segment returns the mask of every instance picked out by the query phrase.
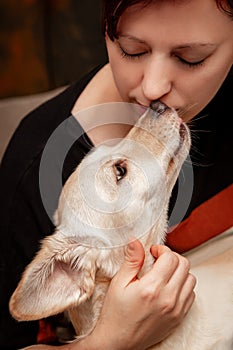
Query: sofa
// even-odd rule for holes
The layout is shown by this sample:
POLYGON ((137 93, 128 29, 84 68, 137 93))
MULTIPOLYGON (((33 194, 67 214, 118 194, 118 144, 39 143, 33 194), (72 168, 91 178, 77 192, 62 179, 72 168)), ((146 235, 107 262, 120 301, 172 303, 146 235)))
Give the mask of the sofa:
POLYGON ((16 128, 20 122, 23 117, 29 112, 38 106, 42 103, 51 98, 66 88, 64 86, 59 88, 41 93, 24 96, 6 98, 4 99, 0 99, 0 162, 8 143, 16 128))

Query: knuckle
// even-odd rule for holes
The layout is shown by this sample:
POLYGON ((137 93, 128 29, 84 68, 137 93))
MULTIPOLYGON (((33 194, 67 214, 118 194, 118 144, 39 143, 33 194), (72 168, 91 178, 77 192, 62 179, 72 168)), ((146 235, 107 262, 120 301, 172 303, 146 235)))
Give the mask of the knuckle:
POLYGON ((187 270, 190 270, 190 261, 186 258, 183 257, 183 261, 184 265, 187 270))
POLYGON ((196 286, 197 280, 195 276, 190 273, 189 272, 189 276, 188 277, 190 281, 190 283, 192 287, 192 289, 196 286))
POLYGON ((190 262, 186 257, 182 257, 180 258, 180 262, 182 265, 184 270, 187 272, 190 270, 190 262))
POLYGON ((181 323, 184 317, 184 315, 183 308, 179 307, 177 307, 173 310, 172 315, 172 319, 174 323, 178 325, 179 324, 181 323))
POLYGON ((141 290, 140 296, 141 294, 141 299, 143 302, 148 301, 146 302, 151 302, 158 298, 159 293, 158 290, 151 285, 149 285, 145 287, 141 290))
POLYGON ((170 317, 170 319, 175 323, 173 324, 178 324, 183 320, 184 314, 184 303, 181 301, 173 300, 168 309, 166 310, 169 311, 170 317))
POLYGON ((168 263, 172 265, 178 265, 179 263, 179 259, 177 255, 177 253, 176 255, 175 253, 171 251, 169 252, 164 253, 164 256, 165 254, 168 260, 168 263))
POLYGON ((196 297, 196 295, 194 291, 193 290, 190 297, 191 303, 190 308, 191 306, 194 301, 196 297))
POLYGON ((175 314, 176 304, 176 298, 174 297, 171 297, 164 299, 162 304, 161 306, 162 310, 162 314, 164 315, 171 314, 173 319, 174 312, 175 314))

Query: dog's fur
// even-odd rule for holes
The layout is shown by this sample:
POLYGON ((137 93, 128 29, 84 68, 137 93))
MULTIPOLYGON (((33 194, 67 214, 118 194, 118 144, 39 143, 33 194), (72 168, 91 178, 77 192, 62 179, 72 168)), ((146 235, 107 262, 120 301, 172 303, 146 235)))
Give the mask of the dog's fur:
MULTIPOLYGON (((139 238, 145 248, 146 258, 141 273, 143 274, 149 269, 153 262, 150 252, 151 245, 163 243, 167 227, 167 211, 170 195, 182 164, 188 153, 190 146, 190 138, 188 129, 173 110, 168 109, 159 116, 151 110, 147 111, 130 131, 126 138, 114 146, 101 145, 87 155, 65 184, 59 200, 59 205, 55 215, 56 230, 53 235, 44 239, 40 251, 25 271, 21 280, 10 301, 10 311, 17 320, 35 320, 68 310, 70 318, 78 335, 82 337, 91 332, 97 321, 110 280, 117 273, 124 259, 124 245, 133 237, 139 238)), ((208 349, 229 350, 233 348, 233 333, 232 329, 233 311, 233 273, 232 269, 233 253, 232 249, 199 265, 193 271, 198 280, 196 291, 197 298, 188 315, 184 321, 171 336, 152 349, 206 350, 208 349)))

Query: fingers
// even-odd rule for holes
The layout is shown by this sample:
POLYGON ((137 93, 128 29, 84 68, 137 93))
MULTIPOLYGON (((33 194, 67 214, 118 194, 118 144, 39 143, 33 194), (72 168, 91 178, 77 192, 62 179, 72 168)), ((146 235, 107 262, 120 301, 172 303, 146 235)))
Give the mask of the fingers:
MULTIPOLYGON (((122 345, 131 342, 131 349, 137 349, 148 348, 153 344, 157 344, 167 337, 181 322, 193 303, 195 295, 193 291, 195 284, 195 279, 189 272, 189 264, 185 258, 171 251, 168 247, 160 245, 151 247, 151 252, 156 260, 150 270, 142 277, 138 279, 137 276, 143 264, 145 256, 144 250, 142 245, 137 239, 128 245, 125 251, 125 259, 121 268, 111 282, 106 296, 101 314, 101 321, 95 329, 100 334, 106 334, 106 329, 103 325, 107 325, 108 331, 108 338, 112 344, 119 344, 119 339, 122 339, 122 345), (127 329, 122 332, 122 321, 126 325, 127 329), (119 330, 116 332, 111 330, 119 330)), ((98 335, 98 339, 105 338, 98 335)))
POLYGON ((171 252, 171 249, 164 245, 153 245, 151 248, 151 254, 156 258, 157 258, 163 254, 163 253, 167 252, 171 252))
POLYGON ((193 275, 189 273, 187 278, 180 292, 179 299, 180 302, 183 307, 183 311, 184 315, 186 315, 190 309, 195 299, 195 294, 194 290, 196 283, 196 279, 193 275))
POLYGON ((186 314, 190 308, 195 298, 194 290, 196 283, 196 279, 190 272, 190 263, 188 259, 175 253, 178 257, 179 263, 174 273, 168 282, 167 286, 168 290, 173 291, 174 304, 177 305, 178 310, 181 308, 180 314, 186 314))
POLYGON ((179 255, 175 253, 173 253, 177 256, 178 262, 177 268, 175 270, 169 282, 171 289, 175 288, 177 286, 183 287, 184 284, 189 274, 190 267, 190 263, 188 259, 179 255))
MULTIPOLYGON (((154 295, 158 297, 161 293, 161 298, 164 302, 164 308, 165 312, 170 312, 174 309, 181 317, 187 313, 193 303, 195 296, 193 291, 197 279, 189 273, 190 265, 189 261, 180 255, 172 251, 167 247, 163 245, 157 245, 151 247, 151 254, 157 259, 151 269, 138 281, 143 287, 144 292, 153 291, 154 295)), ((136 280, 139 272, 144 262, 145 254, 144 249, 140 241, 134 239, 127 247, 125 251, 125 260, 119 272, 115 277, 115 281, 120 282, 121 286, 126 287, 132 282, 136 280)))
POLYGON ((190 263, 188 259, 172 251, 168 247, 161 245, 151 246, 151 252, 153 256, 157 259, 151 271, 154 276, 154 280, 155 278, 158 283, 159 274, 162 279, 161 282, 165 284, 169 283, 172 289, 179 285, 182 287, 186 280, 188 276, 190 268, 190 263))
POLYGON ((179 264, 179 260, 178 256, 167 247, 165 246, 159 245, 155 245, 157 246, 152 246, 151 251, 152 255, 157 259, 152 268, 144 277, 143 275, 143 279, 149 283, 156 283, 156 284, 161 286, 166 285, 171 278, 175 272, 179 264))
POLYGON ((144 262, 145 254, 144 249, 140 241, 138 240, 134 240, 128 244, 125 250, 125 259, 117 275, 116 276, 117 279, 121 280, 121 285, 126 286, 131 282, 137 278, 137 274, 138 274, 144 262))
POLYGON ((195 298, 194 288, 196 283, 195 277, 189 273, 190 265, 188 259, 172 251, 167 247, 158 245, 151 248, 152 255, 157 259, 152 268, 148 273, 141 278, 145 285, 150 285, 150 289, 154 290, 155 296, 160 292, 163 297, 163 307, 164 313, 169 313, 174 312, 177 318, 182 317, 188 312, 195 298))

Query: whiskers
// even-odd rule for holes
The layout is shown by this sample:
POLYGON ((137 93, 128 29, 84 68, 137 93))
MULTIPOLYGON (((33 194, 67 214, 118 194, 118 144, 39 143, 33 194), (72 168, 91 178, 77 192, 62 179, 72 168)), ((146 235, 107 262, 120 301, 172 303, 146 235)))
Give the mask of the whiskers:
MULTIPOLYGON (((200 123, 208 117, 208 114, 199 114, 198 116, 186 122, 186 124, 188 127, 190 131, 191 137, 192 142, 190 152, 190 157, 189 157, 185 160, 185 164, 187 165, 201 167, 207 167, 211 165, 211 163, 207 161, 206 157, 207 156, 200 151, 200 150, 201 134, 205 133, 208 134, 212 131, 204 128, 202 130, 200 127, 200 123)), ((181 118, 187 113, 194 107, 198 104, 196 103, 191 105, 190 105, 185 108, 181 111, 180 111, 179 115, 181 118)))

